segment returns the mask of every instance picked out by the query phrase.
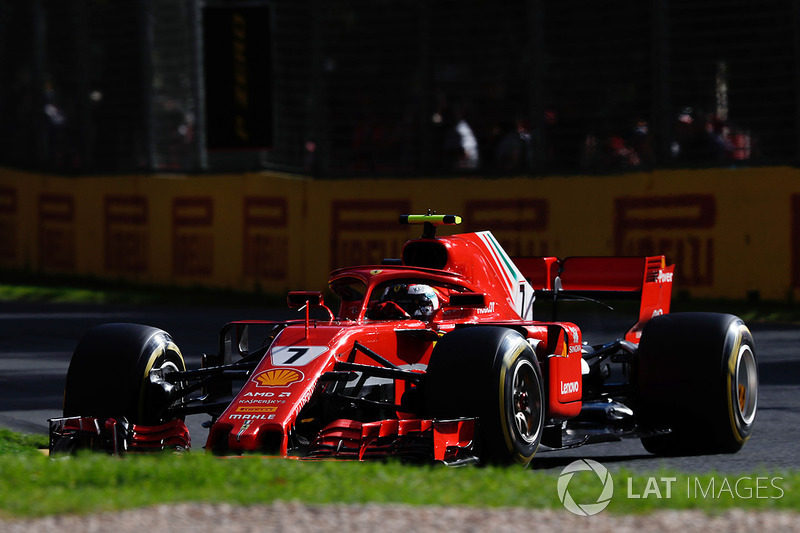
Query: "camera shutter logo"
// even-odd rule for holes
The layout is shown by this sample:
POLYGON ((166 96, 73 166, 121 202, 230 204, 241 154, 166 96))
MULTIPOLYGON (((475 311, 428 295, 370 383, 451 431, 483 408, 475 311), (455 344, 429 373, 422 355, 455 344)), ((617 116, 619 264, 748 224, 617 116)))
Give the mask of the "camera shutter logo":
POLYGON ((610 501, 613 495, 613 479, 607 469, 601 464, 590 459, 582 459, 573 462, 566 466, 560 475, 557 484, 558 495, 565 508, 574 514, 581 516, 591 516, 600 512, 606 508, 610 501), (567 489, 570 482, 575 473, 580 471, 593 471, 602 483, 602 491, 595 503, 579 504, 575 502, 567 489))

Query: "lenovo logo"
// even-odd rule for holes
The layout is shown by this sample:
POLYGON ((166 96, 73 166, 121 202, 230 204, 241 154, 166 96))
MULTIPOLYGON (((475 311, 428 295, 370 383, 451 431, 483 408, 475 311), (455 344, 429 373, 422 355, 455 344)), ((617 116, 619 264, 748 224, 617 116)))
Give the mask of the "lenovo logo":
POLYGON ((560 394, 566 394, 575 393, 579 391, 580 387, 579 381, 564 382, 562 380, 560 383, 560 394))

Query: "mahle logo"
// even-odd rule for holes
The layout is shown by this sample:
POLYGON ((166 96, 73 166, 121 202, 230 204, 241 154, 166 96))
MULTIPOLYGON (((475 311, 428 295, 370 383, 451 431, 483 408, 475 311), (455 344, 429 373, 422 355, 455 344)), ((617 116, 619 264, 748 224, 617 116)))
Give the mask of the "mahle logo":
POLYGON ((565 508, 574 514, 581 516, 591 516, 600 512, 606 508, 610 501, 613 495, 613 479, 607 469, 601 464, 590 459, 581 459, 573 462, 566 466, 559 477, 557 485, 558 494, 560 501, 564 504, 565 508), (575 473, 581 471, 592 471, 598 476, 599 480, 602 484, 602 488, 598 497, 594 503, 576 503, 568 491, 569 485, 575 473))

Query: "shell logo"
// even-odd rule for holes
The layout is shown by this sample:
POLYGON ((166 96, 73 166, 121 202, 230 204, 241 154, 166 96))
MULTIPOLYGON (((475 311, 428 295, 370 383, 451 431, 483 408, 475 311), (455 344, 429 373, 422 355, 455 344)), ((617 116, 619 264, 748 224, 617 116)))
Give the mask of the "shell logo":
POLYGON ((257 374, 253 379, 257 386, 262 387, 285 387, 293 383, 300 381, 304 378, 302 372, 294 369, 271 369, 257 374))

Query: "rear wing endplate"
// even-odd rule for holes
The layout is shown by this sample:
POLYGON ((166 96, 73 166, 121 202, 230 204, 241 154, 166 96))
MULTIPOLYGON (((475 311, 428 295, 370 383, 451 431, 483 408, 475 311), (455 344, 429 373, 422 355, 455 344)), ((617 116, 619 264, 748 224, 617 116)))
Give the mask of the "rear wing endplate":
POLYGON ((644 324, 654 316, 669 313, 674 265, 666 266, 665 256, 641 257, 589 257, 579 256, 560 259, 553 257, 526 257, 514 258, 514 262, 534 289, 537 296, 558 295, 574 295, 593 299, 614 298, 638 299, 640 303, 638 322, 626 333, 626 340, 638 342, 644 324))

